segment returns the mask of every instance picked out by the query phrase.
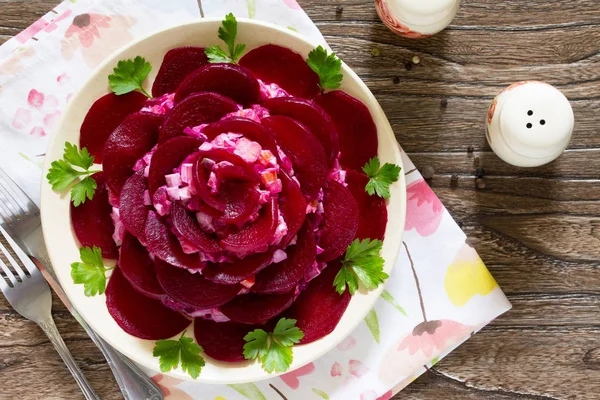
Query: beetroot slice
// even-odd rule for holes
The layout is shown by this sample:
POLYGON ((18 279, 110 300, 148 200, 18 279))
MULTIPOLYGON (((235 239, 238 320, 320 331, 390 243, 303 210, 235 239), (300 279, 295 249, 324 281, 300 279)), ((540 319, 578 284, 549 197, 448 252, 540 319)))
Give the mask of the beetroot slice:
POLYGON ((87 247, 98 246, 102 251, 102 257, 109 259, 118 259, 118 253, 117 247, 112 237, 114 230, 114 226, 111 217, 112 207, 108 201, 108 192, 106 188, 104 175, 101 171, 92 175, 97 185, 94 196, 92 200, 88 200, 76 207, 71 203, 70 209, 73 228, 75 234, 82 246, 87 247))
POLYGON ((165 175, 173 173, 173 170, 179 166, 187 156, 196 151, 203 141, 199 138, 187 137, 176 137, 158 146, 152 158, 148 178, 148 187, 150 196, 153 196, 156 190, 160 187, 166 184, 165 175))
POLYGON ((214 253, 222 251, 222 249, 217 240, 212 236, 201 230, 196 220, 185 207, 179 202, 173 202, 171 206, 171 216, 174 230, 181 236, 192 243, 194 245, 201 251, 207 253, 214 253))
POLYGON ((237 64, 213 63, 201 67, 187 76, 177 89, 174 100, 176 104, 181 101, 192 93, 203 92, 212 92, 221 94, 229 97, 237 102, 247 106, 261 102, 261 95, 259 83, 250 70, 237 64))
POLYGON ((317 138, 303 125, 297 121, 291 118, 283 116, 271 116, 262 120, 263 125, 272 131, 278 144, 282 149, 292 160, 294 171, 299 181, 303 193, 310 199, 314 199, 325 182, 327 178, 328 169, 326 156, 322 146, 317 138))
POLYGON ((163 116, 145 112, 140 112, 128 116, 113 132, 108 139, 105 146, 103 156, 103 170, 105 174, 108 186, 119 196, 122 187, 130 176, 134 174, 133 167, 137 160, 141 158, 149 151, 153 148, 157 140, 158 130, 163 120, 163 116))
POLYGON ((245 258, 228 263, 220 263, 216 264, 210 263, 202 270, 203 275, 209 280, 216 283, 225 284, 233 284, 238 283, 258 273, 269 265, 272 260, 273 250, 268 251, 247 256, 245 258))
POLYGON ((179 242, 173 233, 169 229, 165 222, 162 221, 155 212, 149 210, 146 222, 146 233, 147 247, 148 251, 158 258, 170 264, 183 269, 187 268, 194 270, 199 269, 201 266, 198 254, 185 254, 182 249, 179 242))
POLYGON ((302 226, 306 218, 306 212, 307 204, 299 185, 287 175, 284 171, 280 171, 280 178, 282 182, 282 190, 279 195, 279 210, 286 223, 288 228, 288 232, 279 245, 284 248, 294 237, 302 226))
POLYGON ((275 141, 271 133, 264 129, 264 127, 258 122, 242 117, 230 117, 208 125, 203 131, 210 141, 220 134, 231 132, 241 134, 248 139, 259 143, 263 148, 271 151, 277 157, 277 150, 275 141))
POLYGON ((266 83, 275 83, 291 95, 296 97, 311 98, 315 96, 319 93, 319 77, 307 64, 303 57, 299 54, 287 48, 277 45, 269 44, 257 48, 251 51, 241 58, 240 64, 250 70, 260 79, 266 83))
POLYGON ((290 307, 294 299, 294 289, 287 293, 279 294, 250 294, 238 296, 224 305, 220 307, 220 311, 226 316, 235 322, 250 324, 261 324, 266 322, 272 318, 277 316, 290 307))
POLYGON ((127 180, 121 191, 119 207, 120 217, 126 229, 143 243, 145 243, 145 228, 148 208, 144 203, 144 193, 147 189, 146 180, 143 169, 141 169, 127 180))
POLYGON ((215 122, 227 114, 238 110, 237 104, 231 99, 227 97, 216 93, 206 92, 191 94, 175 106, 169 113, 159 133, 159 143, 162 143, 172 138, 182 135, 186 127, 194 127, 203 124, 215 122))
POLYGON ((299 342, 302 344, 311 343, 327 335, 333 331, 339 322, 345 311, 351 299, 348 289, 342 295, 338 294, 333 285, 334 278, 341 269, 341 263, 337 260, 328 265, 319 276, 310 281, 308 288, 298 297, 292 306, 285 314, 286 317, 296 319, 296 326, 301 329, 304 334, 304 338, 299 342))
POLYGON ((271 265, 256 276, 255 284, 252 288, 253 292, 262 294, 273 293, 284 293, 293 289, 304 276, 304 272, 308 268, 315 262, 316 256, 316 244, 313 229, 313 225, 307 220, 298 234, 297 244, 286 248, 288 258, 280 263, 271 265))
POLYGON ((364 173, 351 170, 347 170, 346 181, 349 190, 352 194, 357 203, 360 218, 355 238, 360 239, 364 239, 368 238, 372 240, 376 239, 383 240, 388 218, 386 204, 384 199, 375 195, 371 196, 365 191, 365 187, 370 180, 364 173))
POLYGON ((80 148, 85 147, 95 159, 95 163, 102 163, 103 152, 106 141, 111 134, 121 123, 127 116, 140 110, 148 99, 146 96, 139 92, 132 92, 118 96, 113 93, 107 94, 95 101, 86 115, 80 129, 80 148))
POLYGON ((276 199, 272 199, 271 202, 265 204, 262 208, 258 219, 254 222, 246 225, 238 231, 221 240, 222 247, 226 250, 239 253, 256 251, 258 249, 268 246, 278 224, 278 205, 276 199))
POLYGON ((321 261, 330 261, 342 255, 355 237, 358 226, 359 217, 357 204, 349 190, 341 184, 336 181, 329 179, 324 190, 324 197, 323 204, 324 210, 321 234, 319 245, 325 251, 317 257, 321 261))
POLYGON ((137 291, 149 297, 160 300, 164 297, 165 293, 161 286, 159 285, 154 268, 154 263, 150 258, 148 252, 133 235, 126 233, 120 250, 119 267, 123 275, 137 291))
POLYGON ((292 97, 279 97, 265 100, 263 106, 269 109, 271 115, 281 115, 293 118, 305 125, 319 140, 323 147, 330 165, 332 165, 337 157, 339 152, 339 147, 337 131, 331 119, 324 109, 311 100, 292 97))
POLYGON ((243 348, 245 344, 244 336, 255 329, 261 328, 258 326, 253 326, 246 324, 231 322, 217 322, 210 320, 200 318, 196 318, 194 322, 194 334, 197 342, 203 349, 205 354, 216 360, 227 362, 236 362, 245 361, 243 353, 243 348))
POLYGON ((199 309, 210 309, 225 304, 236 296, 240 290, 241 285, 222 285, 211 282, 197 272, 193 274, 186 270, 175 267, 158 259, 154 261, 158 281, 167 294, 174 300, 185 305, 199 309))
POLYGON ((188 319, 176 312, 169 309, 158 300, 150 298, 136 291, 124 276, 119 268, 113 271, 106 289, 106 302, 108 310, 115 321, 126 333, 142 339, 155 340, 170 338, 184 330, 191 323, 188 319))
POLYGON ((155 80, 152 89, 152 93, 154 97, 158 97, 168 93, 172 93, 176 91, 181 82, 190 74, 198 68, 208 63, 208 58, 205 54, 205 49, 200 47, 181 47, 169 50, 165 55, 162 63, 155 80))
POLYGON ((351 169, 360 170, 369 159, 377 155, 378 140, 377 133, 377 129, 369 110, 361 101, 341 91, 334 91, 316 97, 315 101, 329 114, 335 125, 338 133, 341 156, 340 162, 343 167, 351 169))

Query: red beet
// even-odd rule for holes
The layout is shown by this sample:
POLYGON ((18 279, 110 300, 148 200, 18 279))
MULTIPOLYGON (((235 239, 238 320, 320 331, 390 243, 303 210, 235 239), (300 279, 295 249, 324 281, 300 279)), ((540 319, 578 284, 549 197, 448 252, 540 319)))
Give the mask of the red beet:
POLYGON ((220 307, 220 311, 234 322, 250 324, 261 324, 266 322, 272 318, 277 316, 290 307, 294 299, 294 289, 287 293, 279 294, 250 294, 238 296, 224 305, 220 307))
POLYGON ((147 247, 148 251, 158 258, 172 265, 183 269, 188 268, 193 270, 201 268, 200 260, 198 254, 185 254, 182 249, 178 240, 170 230, 166 223, 161 220, 155 212, 149 210, 146 222, 146 233, 147 247))
POLYGON ((247 106, 261 102, 261 95, 259 83, 250 70, 237 64, 213 63, 201 67, 189 75, 185 79, 177 89, 174 101, 178 103, 191 94, 199 92, 212 92, 221 94, 229 97, 237 102, 247 106))
POLYGON ((147 189, 146 180, 143 169, 141 169, 127 180, 121 191, 120 201, 119 205, 120 217, 126 229, 143 243, 145 243, 145 227, 148 210, 148 208, 144 203, 144 193, 147 189))
POLYGON ((142 157, 153 148, 157 141, 158 130, 163 120, 162 116, 150 113, 140 112, 128 116, 114 131, 107 140, 104 150, 103 157, 103 170, 105 174, 108 186, 119 196, 122 187, 130 176, 134 174, 133 167, 136 161, 142 157))
POLYGON ((71 219, 74 232, 81 245, 85 247, 90 247, 97 246, 101 248, 103 257, 109 259, 118 259, 118 253, 117 247, 112 237, 114 230, 114 226, 111 217, 112 208, 108 201, 108 192, 106 188, 104 175, 101 171, 92 175, 92 178, 96 181, 97 185, 93 199, 85 202, 76 207, 71 202, 71 219))
POLYGON ((331 179, 329 179, 324 190, 324 197, 323 204, 324 210, 321 234, 319 246, 323 248, 324 252, 318 256, 320 261, 330 261, 342 255, 354 238, 358 227, 359 216, 357 204, 349 190, 341 184, 331 179))
POLYGON ((286 248, 288 258, 280 263, 271 265, 257 275, 255 284, 252 288, 253 292, 262 294, 271 293, 284 293, 293 289, 303 277, 305 270, 311 266, 315 261, 316 257, 316 244, 313 229, 313 225, 307 220, 298 234, 297 244, 286 248))
POLYGON ((303 193, 310 199, 314 199, 326 181, 328 172, 327 161, 323 147, 315 136, 302 124, 291 118, 283 116, 271 116, 262 120, 262 124, 272 131, 278 144, 282 149, 292 160, 294 171, 299 181, 303 193))
POLYGON ((223 305, 235 297, 238 293, 241 287, 240 285, 224 285, 211 282, 197 272, 193 274, 186 270, 179 268, 173 266, 160 260, 155 260, 155 267, 158 280, 160 284, 167 294, 174 300, 185 305, 199 309, 209 309, 223 305))
POLYGON ((222 251, 222 249, 217 239, 201 230, 196 220, 182 204, 178 202, 173 202, 171 206, 171 216, 174 230, 180 235, 197 247, 203 252, 208 253, 214 253, 222 251))
POLYGON ((119 266, 122 274, 137 291, 149 297, 160 300, 165 294, 157 279, 154 267, 154 263, 150 258, 148 252, 133 235, 127 233, 123 239, 123 243, 120 249, 119 266))
POLYGON ((163 95, 163 94, 175 92, 179 85, 190 74, 198 68, 208 63, 208 58, 205 54, 205 49, 200 47, 182 47, 169 50, 165 55, 162 63, 155 80, 152 89, 152 93, 155 98, 163 95))
POLYGON ((369 159, 377 155, 378 140, 377 135, 377 129, 368 108, 359 100, 341 91, 333 91, 316 97, 315 100, 329 115, 333 121, 336 127, 339 139, 339 143, 341 154, 341 165, 346 168, 360 170, 369 159))
POLYGON ((333 331, 339 322, 345 311, 350 301, 351 297, 347 289, 342 295, 338 294, 333 285, 334 279, 342 266, 338 259, 328 265, 319 276, 310 281, 308 288, 298 297, 292 306, 285 314, 286 317, 296 319, 296 326, 302 330, 304 337, 300 343, 304 344, 313 342, 327 335, 333 331))
POLYGON ((236 252, 251 252, 267 246, 272 238, 278 223, 278 205, 275 198, 263 206, 258 219, 254 222, 246 225, 238 231, 221 240, 222 247, 226 250, 236 252))
POLYGON ((319 93, 319 77, 307 64, 302 56, 287 48, 271 44, 268 44, 257 48, 251 51, 241 58, 240 65, 244 66, 250 70, 261 80, 266 83, 274 83, 278 85, 292 96, 307 98, 311 98, 315 96, 319 93))
POLYGON ((349 189, 357 203, 360 218, 355 238, 362 239, 370 238, 371 240, 376 239, 383 240, 388 218, 386 204, 384 199, 375 195, 369 196, 365 189, 369 179, 364 173, 351 170, 347 171, 346 180, 349 189))
POLYGON ((161 301, 150 298, 136 291, 122 274, 121 270, 117 268, 113 271, 106 289, 106 302, 108 310, 115 321, 125 332, 138 338, 152 340, 167 339, 181 332, 190 324, 189 320, 180 314, 165 307, 161 301))
POLYGON ((237 104, 231 99, 227 97, 216 93, 206 92, 191 94, 175 106, 168 114, 159 134, 159 143, 162 143, 172 138, 182 135, 186 127, 194 127, 202 124, 211 123, 217 121, 227 114, 238 110, 237 104))
POLYGON ((179 166, 187 156, 197 150, 202 143, 201 139, 190 137, 176 137, 158 146, 152 158, 148 178, 148 187, 150 195, 153 196, 156 190, 160 187, 166 184, 165 175, 173 173, 173 170, 179 166))
POLYGON ((279 210, 286 223, 288 228, 288 232, 281 242, 280 246, 285 247, 294 237, 298 232, 306 218, 306 212, 307 204, 299 185, 287 175, 284 171, 280 171, 280 178, 282 182, 282 190, 279 194, 279 210))
POLYGON ((247 256, 245 258, 228 263, 220 263, 216 264, 210 263, 202 270, 203 275, 209 280, 216 283, 225 284, 233 284, 238 283, 258 273, 270 264, 272 260, 273 250, 268 251, 247 256))
POLYGON ((271 115, 281 115, 290 117, 302 123, 318 138, 324 149, 329 161, 329 165, 332 165, 339 153, 339 147, 337 131, 333 122, 325 110, 313 101, 295 97, 279 97, 265 100, 263 106, 269 109, 271 115))
POLYGON ((80 129, 80 148, 85 147, 95 158, 95 163, 102 163, 102 159, 105 142, 111 134, 121 123, 127 116, 140 110, 148 98, 140 92, 131 92, 126 94, 117 96, 116 94, 112 93, 107 94, 95 101, 86 115, 80 129))
POLYGON ((228 362, 237 362, 244 361, 243 350, 245 343, 244 336, 255 329, 260 328, 260 326, 253 326, 246 324, 231 322, 217 322, 200 318, 196 318, 194 322, 194 334, 197 342, 203 349, 205 354, 216 360, 228 362))
POLYGON ((277 157, 277 150, 275 141, 271 133, 264 129, 262 125, 255 121, 241 117, 230 117, 208 125, 203 131, 210 141, 220 134, 229 132, 238 133, 244 135, 247 139, 258 142, 263 148, 271 151, 277 157))

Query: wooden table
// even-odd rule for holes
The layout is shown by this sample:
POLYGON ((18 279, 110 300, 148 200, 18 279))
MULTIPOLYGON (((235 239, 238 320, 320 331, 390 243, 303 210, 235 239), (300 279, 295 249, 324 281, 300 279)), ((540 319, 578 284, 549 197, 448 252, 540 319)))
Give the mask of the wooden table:
MULTIPOLYGON (((600 399, 600 139, 600 0, 465 0, 452 26, 442 33, 425 40, 407 40, 392 34, 378 19, 372 1, 352 0, 299 0, 339 56, 363 78, 383 106, 402 146, 420 169, 430 165, 436 172, 430 184, 468 235, 515 308, 491 324, 399 394, 395 399, 600 399), (501 162, 490 150, 484 137, 485 114, 492 98, 510 83, 531 79, 543 80, 560 88, 572 102, 577 126, 569 149, 557 162, 535 169, 518 169, 501 162), (476 189, 474 176, 478 167, 484 169, 486 189, 476 189), (451 175, 458 175, 458 185, 451 185, 451 175), (421 59, 415 66, 411 61, 415 55, 421 59)), ((25 321, 0 298, 0 399, 78 399, 82 395, 50 343, 33 322, 25 321)), ((91 382, 103 399, 117 399, 121 397, 104 359, 80 327, 57 300, 53 312, 60 331, 91 382)), ((59 0, 0 0, 0 42, 12 37, 57 4, 59 0)))

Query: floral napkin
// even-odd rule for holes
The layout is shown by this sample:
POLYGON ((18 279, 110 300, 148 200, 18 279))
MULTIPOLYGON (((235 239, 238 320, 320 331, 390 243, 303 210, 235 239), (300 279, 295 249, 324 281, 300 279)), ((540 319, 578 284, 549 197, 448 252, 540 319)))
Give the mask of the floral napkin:
MULTIPOLYGON (((316 361, 286 375, 255 383, 232 385, 210 385, 181 381, 148 371, 163 390, 167 399, 253 400, 276 399, 358 399, 363 400, 388 399, 492 320, 509 309, 510 304, 477 254, 465 241, 466 237, 403 152, 408 201, 405 234, 395 269, 380 300, 355 331, 334 349, 316 361)), ((99 63, 117 49, 135 38, 183 22, 206 16, 221 17, 230 11, 239 17, 249 17, 273 22, 325 44, 323 37, 295 0, 67 0, 15 37, 0 47, 0 167, 9 173, 38 204, 42 162, 49 137, 66 103, 99 63)))

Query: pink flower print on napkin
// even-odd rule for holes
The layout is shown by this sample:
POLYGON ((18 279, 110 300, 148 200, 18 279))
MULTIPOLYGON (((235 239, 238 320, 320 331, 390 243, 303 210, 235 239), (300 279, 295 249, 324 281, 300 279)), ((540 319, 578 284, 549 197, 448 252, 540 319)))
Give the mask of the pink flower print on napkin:
POLYGON ((348 336, 341 342, 336 346, 338 350, 342 351, 346 351, 352 349, 356 344, 356 338, 353 336, 348 336))
POLYGON ((91 68, 96 66, 117 49, 129 42, 134 38, 128 30, 135 22, 133 18, 127 16, 115 15, 105 15, 90 13, 86 13, 75 16, 71 25, 66 31, 61 46, 63 58, 68 61, 72 59, 79 49, 86 64, 91 68))
POLYGON ((435 194, 424 180, 420 179, 407 186, 407 206, 405 231, 416 229, 419 235, 424 237, 429 236, 436 232, 442 219, 444 209, 440 201, 435 194))
POLYGON ((12 127, 18 130, 24 130, 28 129, 31 136, 41 137, 52 131, 56 125, 62 113, 58 110, 59 104, 59 100, 53 95, 47 95, 35 89, 31 89, 27 96, 27 104, 30 108, 18 107, 13 118, 12 127))
POLYGON ((32 119, 30 110, 22 108, 18 108, 14 116, 12 124, 13 127, 20 130, 25 128, 30 124, 32 119))
POLYGON ((311 374, 315 369, 314 363, 309 363, 309 364, 280 376, 280 377, 284 382, 288 386, 293 389, 298 389, 300 384, 299 378, 311 374))
POLYGON ((39 19, 27 28, 15 36, 16 40, 21 43, 25 43, 36 35, 41 31, 50 32, 54 31, 58 27, 57 23, 65 19, 73 12, 69 9, 64 12, 55 18, 51 18, 49 22, 46 16, 39 19))
POLYGON ((284 4, 286 4, 290 9, 297 10, 301 10, 301 6, 297 3, 297 0, 283 0, 284 4))
POLYGON ((331 377, 338 379, 342 379, 344 385, 348 383, 353 379, 360 378, 369 372, 369 368, 364 365, 361 361, 357 360, 349 360, 347 368, 338 362, 335 362, 332 366, 330 372, 331 377))
POLYGON ((192 400, 194 399, 183 391, 176 388, 177 387, 174 386, 184 381, 178 379, 167 376, 163 374, 157 374, 151 378, 161 391, 163 393, 165 400, 192 400))
POLYGON ((25 59, 33 56, 37 53, 34 47, 30 47, 28 48, 19 48, 14 51, 5 61, 0 62, 0 75, 4 75, 15 74, 21 71, 23 67, 22 62, 25 59))

